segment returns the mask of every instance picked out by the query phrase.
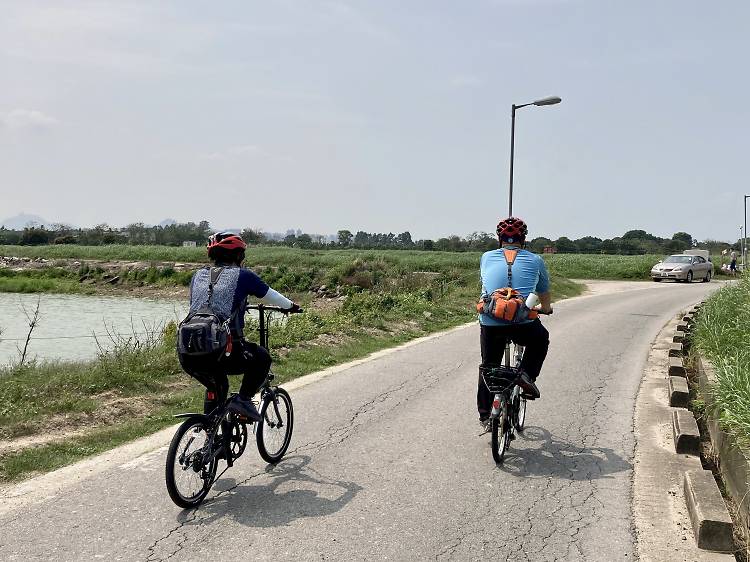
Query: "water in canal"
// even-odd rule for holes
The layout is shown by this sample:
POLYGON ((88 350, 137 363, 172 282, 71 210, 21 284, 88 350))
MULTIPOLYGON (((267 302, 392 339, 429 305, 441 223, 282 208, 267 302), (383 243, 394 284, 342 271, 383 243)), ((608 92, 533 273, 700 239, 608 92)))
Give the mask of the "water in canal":
POLYGON ((87 359, 95 356, 98 350, 97 341, 105 347, 112 342, 107 332, 128 336, 135 332, 141 336, 147 331, 160 330, 166 322, 182 319, 187 312, 187 302, 175 300, 50 294, 35 295, 0 293, 0 365, 6 365, 20 355, 17 347, 23 348, 28 330, 28 323, 24 310, 31 316, 39 299, 40 306, 40 318, 29 345, 27 356, 42 359, 87 359))

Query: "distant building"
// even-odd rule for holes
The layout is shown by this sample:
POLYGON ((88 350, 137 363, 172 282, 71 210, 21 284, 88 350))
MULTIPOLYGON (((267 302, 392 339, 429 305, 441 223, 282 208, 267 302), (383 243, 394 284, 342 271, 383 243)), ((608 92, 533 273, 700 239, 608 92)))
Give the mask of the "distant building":
POLYGON ((555 247, 553 246, 545 246, 543 250, 543 253, 548 254, 555 254, 557 251, 555 247))
POLYGON ((183 241, 182 246, 185 247, 193 247, 191 248, 197 247, 197 245, 196 241, 183 241))

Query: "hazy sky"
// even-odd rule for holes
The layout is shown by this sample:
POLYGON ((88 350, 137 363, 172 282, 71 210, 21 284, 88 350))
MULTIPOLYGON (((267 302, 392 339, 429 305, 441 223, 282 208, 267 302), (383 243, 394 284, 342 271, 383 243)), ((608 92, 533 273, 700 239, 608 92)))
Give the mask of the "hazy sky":
POLYGON ((251 226, 273 231, 295 228, 327 234, 342 228, 412 233, 415 238, 490 231, 507 210, 510 106, 552 94, 563 97, 562 105, 519 109, 516 130, 515 213, 529 221, 532 235, 610 237, 636 227, 664 236, 683 229, 700 238, 737 239, 743 218, 742 195, 750 192, 748 177, 750 2, 557 0, 353 1, 122 2, 0 1, 0 219, 23 212, 80 225, 208 219, 216 226, 251 226))

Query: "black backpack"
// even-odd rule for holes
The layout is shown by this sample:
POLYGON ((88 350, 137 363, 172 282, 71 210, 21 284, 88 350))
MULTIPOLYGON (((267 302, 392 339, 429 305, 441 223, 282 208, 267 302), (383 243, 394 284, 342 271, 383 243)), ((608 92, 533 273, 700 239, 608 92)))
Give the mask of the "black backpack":
POLYGON ((230 354, 232 346, 232 338, 229 326, 235 312, 228 318, 223 320, 212 308, 213 292, 214 286, 222 272, 224 268, 211 268, 210 274, 207 305, 195 311, 191 311, 179 325, 177 332, 177 350, 179 355, 190 357, 203 357, 215 355, 218 360, 223 353, 230 354))

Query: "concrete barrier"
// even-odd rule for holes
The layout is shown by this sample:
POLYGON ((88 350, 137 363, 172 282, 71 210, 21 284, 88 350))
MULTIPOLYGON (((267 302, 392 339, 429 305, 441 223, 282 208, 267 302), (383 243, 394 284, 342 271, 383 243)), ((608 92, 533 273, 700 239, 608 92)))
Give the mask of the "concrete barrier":
POLYGON ((682 357, 685 355, 683 345, 682 343, 672 343, 669 348, 668 355, 670 357, 682 357))
MULTIPOLYGON (((726 432, 721 428, 717 418, 710 416, 706 419, 706 424, 711 440, 713 452, 719 456, 719 466, 722 478, 727 492, 734 500, 739 518, 745 526, 750 527, 750 459, 745 454, 732 435, 726 432)), ((716 377, 713 367, 707 360, 701 358, 698 362, 698 375, 697 380, 707 407, 707 411, 713 411, 714 404, 710 390, 710 386, 715 383, 716 377)))
POLYGON ((672 340, 675 343, 682 343, 686 342, 686 333, 683 331, 676 330, 672 340))
POLYGON ((680 454, 700 455, 700 435, 696 420, 691 412, 681 408, 672 410, 672 423, 675 451, 680 454))
POLYGON ((669 364, 668 369, 668 375, 673 376, 686 377, 686 371, 681 357, 668 357, 669 364))
POLYGON ((735 550, 732 534, 732 522, 721 494, 711 472, 703 470, 690 470, 685 472, 683 488, 697 546, 702 549, 723 552, 731 552, 735 550))
POLYGON ((673 407, 687 408, 690 400, 689 391, 686 379, 682 377, 670 376, 668 385, 669 395, 669 405, 673 407))

